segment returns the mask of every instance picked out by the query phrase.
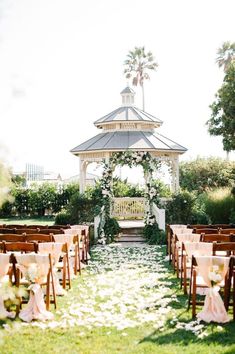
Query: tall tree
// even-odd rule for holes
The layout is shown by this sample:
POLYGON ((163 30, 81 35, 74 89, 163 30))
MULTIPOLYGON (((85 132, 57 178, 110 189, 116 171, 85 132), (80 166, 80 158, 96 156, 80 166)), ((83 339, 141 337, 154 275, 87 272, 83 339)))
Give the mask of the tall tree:
POLYGON ((128 51, 127 58, 124 62, 124 73, 126 78, 132 78, 132 84, 135 86, 140 85, 142 92, 142 98, 143 110, 145 110, 144 84, 144 80, 150 80, 149 71, 153 71, 157 69, 158 65, 154 60, 155 60, 152 52, 145 52, 145 47, 135 47, 133 51, 128 51))
POLYGON ((225 72, 229 69, 229 67, 231 64, 235 59, 235 42, 232 43, 228 41, 227 41, 222 44, 222 45, 217 51, 218 58, 217 56, 216 61, 218 63, 219 67, 223 67, 225 72))
POLYGON ((210 107, 212 111, 211 118, 207 122, 208 130, 211 135, 223 136, 223 147, 225 151, 229 152, 235 150, 235 61, 232 61, 227 70, 221 87, 217 92, 215 100, 210 107))

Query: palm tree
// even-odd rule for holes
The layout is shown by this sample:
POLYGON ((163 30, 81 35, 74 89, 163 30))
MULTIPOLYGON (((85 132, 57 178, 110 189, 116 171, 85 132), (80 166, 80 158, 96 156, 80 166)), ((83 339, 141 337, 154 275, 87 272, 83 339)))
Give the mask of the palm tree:
POLYGON ((219 67, 224 67, 224 70, 226 73, 230 65, 235 59, 235 42, 232 43, 228 41, 222 44, 222 47, 217 50, 218 58, 217 56, 216 62, 218 63, 219 67))
POLYGON ((133 51, 129 51, 127 58, 124 62, 124 73, 126 78, 128 79, 132 77, 132 84, 135 86, 140 85, 142 90, 142 96, 143 110, 145 109, 144 90, 144 80, 146 80, 150 79, 150 77, 148 73, 148 71, 155 70, 158 66, 158 64, 154 61, 154 57, 152 53, 150 52, 145 53, 145 47, 135 47, 133 51))

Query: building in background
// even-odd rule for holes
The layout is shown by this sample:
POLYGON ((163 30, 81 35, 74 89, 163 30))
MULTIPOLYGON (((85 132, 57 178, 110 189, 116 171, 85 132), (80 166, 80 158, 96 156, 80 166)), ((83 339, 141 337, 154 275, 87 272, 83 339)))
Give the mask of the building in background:
POLYGON ((43 166, 40 166, 35 164, 27 163, 26 165, 26 169, 25 173, 26 181, 29 182, 35 181, 39 181, 44 179, 44 170, 43 166))

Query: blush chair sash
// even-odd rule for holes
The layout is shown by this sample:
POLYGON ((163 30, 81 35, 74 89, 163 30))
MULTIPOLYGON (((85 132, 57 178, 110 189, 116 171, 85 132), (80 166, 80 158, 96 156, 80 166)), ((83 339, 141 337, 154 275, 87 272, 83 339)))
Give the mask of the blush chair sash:
MULTIPOLYGON (((51 254, 53 265, 53 272, 55 291, 56 295, 63 296, 66 292, 60 284, 57 272, 56 265, 59 260, 60 256, 62 255, 62 251, 63 243, 57 242, 47 242, 43 243, 39 243, 38 246, 39 246, 38 251, 41 254, 51 254)), ((52 236, 55 237, 55 235, 52 236)))
POLYGON ((192 255, 197 256, 212 256, 213 249, 213 245, 212 243, 200 242, 184 242, 184 244, 187 256, 188 256, 190 260, 192 257, 192 255))
POLYGON ((52 320, 54 317, 52 313, 46 310, 46 306, 44 300, 44 295, 40 284, 44 283, 47 277, 49 270, 50 265, 49 262, 49 255, 33 254, 18 254, 15 256, 17 261, 17 265, 22 272, 25 278, 30 271, 30 267, 35 266, 33 267, 37 269, 37 273, 35 277, 35 281, 29 286, 30 294, 29 300, 25 308, 20 311, 19 316, 22 320, 26 322, 30 322, 35 319, 43 321, 46 320, 52 320))
POLYGON ((222 257, 210 256, 200 257, 200 256, 196 258, 198 269, 198 273, 203 279, 206 284, 210 289, 206 295, 204 305, 202 311, 198 313, 197 317, 206 322, 212 322, 225 323, 229 321, 229 318, 227 313, 223 302, 221 297, 219 293, 220 286, 219 286, 221 282, 214 286, 213 287, 209 276, 212 266, 218 266, 218 271, 223 281, 228 270, 230 258, 228 257, 222 257))

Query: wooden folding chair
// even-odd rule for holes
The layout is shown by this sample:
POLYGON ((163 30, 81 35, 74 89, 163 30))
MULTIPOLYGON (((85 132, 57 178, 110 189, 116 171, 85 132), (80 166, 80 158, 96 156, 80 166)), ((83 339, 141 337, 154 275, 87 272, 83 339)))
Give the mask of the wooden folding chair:
POLYGON ((233 241, 231 235, 221 234, 202 234, 201 240, 203 241, 201 242, 218 242, 216 243, 223 242, 229 242, 233 241))
POLYGON ((26 224, 22 225, 24 224, 9 224, 5 226, 5 228, 14 229, 26 228, 28 226, 26 224))
POLYGON ((27 228, 23 228, 19 229, 16 229, 15 233, 18 234, 34 234, 39 232, 39 229, 27 228))
POLYGON ((65 290, 67 285, 68 285, 68 288, 71 289, 71 280, 70 273, 69 260, 69 256, 68 247, 67 243, 64 243, 62 247, 63 257, 62 256, 62 261, 57 263, 56 266, 59 271, 62 271, 62 286, 65 290))
MULTIPOLYGON (((51 254, 45 255, 38 254, 32 255, 28 255, 33 263, 34 261, 37 265, 37 259, 44 257, 46 262, 47 260, 48 262, 48 272, 47 272, 45 281, 40 281, 40 285, 41 287, 45 286, 46 288, 46 309, 49 310, 50 304, 50 303, 54 304, 54 305, 55 310, 57 306, 56 298, 54 282, 53 275, 52 266, 52 259, 51 254), (51 295, 50 286, 52 286, 52 297, 51 299, 51 295)), ((20 270, 20 264, 25 264, 21 262, 22 257, 21 256, 21 255, 15 255, 16 269, 16 286, 18 287, 21 285, 26 285, 26 286, 30 285, 29 281, 24 277, 24 275, 20 270)), ((21 304, 27 302, 26 300, 22 299, 20 299, 21 304)))
POLYGON ((31 242, 35 241, 36 242, 53 242, 53 235, 51 234, 47 235, 49 234, 42 234, 36 233, 38 234, 30 234, 23 236, 25 237, 25 241, 27 242, 31 242))
POLYGON ((30 243, 22 242, 7 242, 3 241, 3 251, 4 253, 11 252, 17 252, 26 253, 33 252, 37 253, 38 251, 38 244, 35 242, 30 243))
POLYGON ((41 234, 59 234, 64 233, 63 230, 57 229, 47 228, 49 229, 45 229, 39 230, 40 235, 41 234))
POLYGON ((26 228, 33 229, 41 229, 39 230, 46 228, 47 230, 48 226, 48 225, 33 224, 31 225, 26 225, 25 229, 26 228))
POLYGON ((214 234, 218 233, 218 229, 214 228, 203 228, 201 229, 197 228, 192 229, 195 230, 192 232, 200 234, 214 234))
POLYGON ((43 254, 47 254, 50 253, 52 257, 53 265, 53 267, 62 273, 62 285, 63 289, 66 289, 66 285, 68 285, 70 290, 71 286, 71 280, 70 276, 69 259, 67 243, 49 242, 46 243, 39 243, 38 245, 39 249, 39 253, 43 254))
MULTIPOLYGON (((196 315, 196 306, 198 305, 203 306, 205 301, 197 300, 197 289, 199 288, 204 289, 208 289, 208 287, 201 276, 198 273, 198 268, 197 257, 193 256, 192 257, 191 274, 189 291, 188 302, 188 309, 189 311, 191 304, 192 306, 192 317, 194 318, 196 315)), ((226 303, 227 296, 228 290, 228 283, 230 271, 230 265, 229 268, 225 276, 223 283, 220 284, 220 288, 224 288, 224 302, 226 303)), ((222 258, 224 257, 209 256, 212 258, 222 258)), ((229 257, 225 257, 228 258, 229 260, 229 257)))
POLYGON ((10 234, 2 234, 4 235, 0 235, 0 241, 11 242, 25 242, 25 237, 24 235, 10 234))
POLYGON ((0 234, 15 234, 16 233, 16 229, 14 228, 0 228, 0 234))
POLYGON ((220 234, 234 234, 235 236, 235 228, 228 228, 224 229, 220 228, 219 230, 220 234))
POLYGON ((78 271, 81 276, 81 262, 80 245, 80 237, 79 235, 75 235, 73 238, 74 250, 74 252, 72 252, 72 256, 74 256, 74 273, 76 276, 78 271))
POLYGON ((70 225, 52 225, 47 227, 49 228, 47 229, 60 229, 58 230, 69 229, 70 227, 70 225))
POLYGON ((176 272, 177 277, 179 278, 180 275, 181 281, 181 288, 182 286, 182 258, 183 252, 182 247, 182 243, 187 242, 200 242, 201 240, 201 235, 197 234, 189 233, 184 233, 180 234, 176 234, 174 235, 175 241, 174 260, 176 272))
POLYGON ((194 254, 198 254, 202 256, 211 256, 213 252, 213 244, 211 243, 197 242, 183 242, 182 244, 181 265, 182 272, 181 273, 181 287, 183 287, 184 292, 185 296, 187 294, 187 290, 188 284, 191 278, 192 256, 194 254))

